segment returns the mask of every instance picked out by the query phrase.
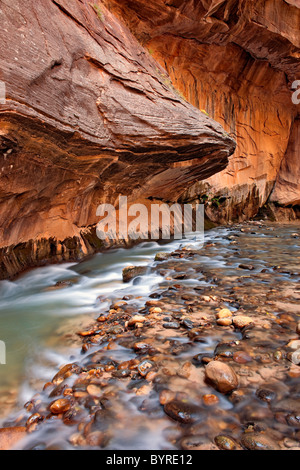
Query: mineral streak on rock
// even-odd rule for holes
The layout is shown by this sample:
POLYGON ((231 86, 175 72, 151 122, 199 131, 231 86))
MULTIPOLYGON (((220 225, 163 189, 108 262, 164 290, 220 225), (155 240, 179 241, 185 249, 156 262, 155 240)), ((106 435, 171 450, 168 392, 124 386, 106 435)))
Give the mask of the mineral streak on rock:
POLYGON ((6 104, 0 105, 0 250, 0 278, 12 275, 27 267, 49 260, 59 261, 78 258, 101 248, 101 241, 97 239, 94 228, 100 218, 95 215, 98 205, 105 202, 114 204, 119 194, 130 196, 132 200, 157 196, 176 200, 188 185, 224 169, 235 148, 235 141, 226 134, 220 125, 188 103, 174 89, 165 71, 138 42, 124 24, 102 5, 96 10, 88 0, 69 2, 62 0, 46 0, 41 2, 15 0, 12 4, 1 3, 0 79, 6 84, 7 94, 6 104))

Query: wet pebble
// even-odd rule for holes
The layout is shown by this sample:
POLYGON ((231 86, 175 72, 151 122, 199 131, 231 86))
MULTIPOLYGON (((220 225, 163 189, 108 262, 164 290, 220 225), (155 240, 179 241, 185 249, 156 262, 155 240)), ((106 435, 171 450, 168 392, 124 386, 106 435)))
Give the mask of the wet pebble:
POLYGON ((55 401, 49 406, 51 413, 52 413, 56 415, 63 413, 67 411, 71 408, 71 404, 69 400, 67 399, 60 399, 55 401))
POLYGON ((154 366, 153 362, 149 361, 150 360, 146 360, 142 362, 141 362, 138 367, 137 369, 141 376, 145 377, 153 368, 154 366))
POLYGON ((212 361, 206 366, 205 370, 205 374, 207 381, 213 385, 216 389, 222 393, 228 393, 238 388, 239 384, 238 378, 235 372, 231 366, 220 361, 212 361))
POLYGON ((222 318, 217 320, 217 324, 220 326, 231 326, 232 324, 232 318, 222 318))
POLYGON ((239 351, 235 353, 234 352, 233 359, 236 363, 243 364, 247 363, 252 362, 253 359, 252 358, 250 355, 243 351, 239 351))
POLYGON ((225 435, 220 435, 214 438, 215 442, 219 449, 224 450, 241 450, 241 446, 233 439, 232 438, 225 435))
POLYGON ((173 401, 169 402, 164 406, 164 410, 167 415, 173 419, 180 422, 185 424, 194 422, 196 418, 199 411, 199 408, 191 404, 186 403, 178 400, 173 401))
POLYGON ((203 444, 207 444, 209 440, 202 435, 188 435, 181 439, 180 444, 181 449, 186 450, 198 450, 200 446, 203 446, 203 444))
POLYGON ((30 432, 35 431, 37 426, 39 422, 43 421, 44 417, 39 413, 36 413, 29 417, 26 423, 27 431, 30 432))
POLYGON ((296 350, 300 349, 300 340, 291 340, 287 345, 287 347, 291 349, 296 350))
POLYGON ((157 253, 155 257, 155 261, 163 261, 167 260, 169 256, 168 253, 160 252, 161 253, 157 253))
POLYGON ((233 318, 233 323, 235 327, 241 329, 253 323, 253 319, 252 319, 249 317, 242 315, 238 315, 233 318))
POLYGON ((220 310, 217 314, 217 319, 231 318, 232 316, 232 312, 228 309, 227 308, 220 310))
POLYGON ((286 418, 288 425, 294 428, 300 428, 300 413, 292 413, 294 414, 289 414, 286 418))
POLYGON ((139 315, 135 315, 137 316, 133 316, 128 322, 128 326, 131 327, 137 326, 135 325, 138 323, 144 323, 146 321, 146 317, 139 315))
POLYGON ((86 440, 87 445, 91 447, 104 447, 107 445, 108 441, 108 436, 104 435, 106 434, 100 431, 94 431, 87 435, 86 440))
POLYGON ((88 385, 86 391, 87 389, 87 392, 90 396, 99 398, 101 396, 102 392, 101 387, 100 387, 96 385, 90 384, 92 385, 88 385))
POLYGON ((107 330, 107 333, 114 334, 112 335, 117 335, 121 334, 124 330, 120 325, 116 325, 111 327, 107 330))
POLYGON ((146 351, 150 348, 150 344, 148 342, 144 342, 142 341, 134 344, 134 350, 139 353, 142 353, 146 351))
POLYGON ((300 365, 300 349, 294 352, 289 356, 288 357, 291 361, 292 363, 296 365, 300 365))
POLYGON ((207 394, 202 397, 203 403, 207 406, 214 406, 218 404, 219 403, 219 399, 216 395, 212 394, 207 394))
POLYGON ((182 326, 187 329, 191 329, 194 328, 194 324, 191 320, 187 319, 185 319, 181 321, 181 326, 182 326))
POLYGON ((239 266, 240 269, 247 270, 254 270, 255 268, 253 265, 241 264, 239 266))
POLYGON ((216 347, 214 352, 215 356, 221 356, 227 358, 233 358, 234 353, 234 349, 236 346, 236 344, 232 343, 219 343, 216 347))
POLYGON ((159 398, 160 404, 163 405, 164 405, 170 402, 175 399, 175 397, 176 393, 170 390, 162 390, 160 393, 159 398))
POLYGON ((180 324, 177 322, 167 322, 163 324, 163 327, 166 329, 180 329, 180 324))
POLYGON ((264 388, 257 390, 256 394, 259 399, 265 402, 270 403, 276 398, 276 394, 274 391, 267 389, 262 389, 264 388))
POLYGON ((146 274, 147 270, 147 266, 129 266, 125 268, 124 268, 122 272, 123 280, 124 283, 128 283, 129 282, 138 276, 142 276, 142 275, 146 274))
POLYGON ((242 444, 246 449, 251 450, 278 450, 280 449, 277 443, 267 436, 266 434, 254 433, 249 432, 244 434, 241 439, 242 444))
POLYGON ((131 371, 127 369, 123 369, 125 370, 119 370, 112 372, 112 375, 113 377, 121 379, 122 378, 126 378, 130 376, 131 375, 131 371))
POLYGON ((69 377, 74 373, 79 373, 80 369, 80 367, 75 364, 68 364, 63 367, 60 370, 54 377, 52 381, 55 385, 58 385, 62 383, 65 379, 69 377))

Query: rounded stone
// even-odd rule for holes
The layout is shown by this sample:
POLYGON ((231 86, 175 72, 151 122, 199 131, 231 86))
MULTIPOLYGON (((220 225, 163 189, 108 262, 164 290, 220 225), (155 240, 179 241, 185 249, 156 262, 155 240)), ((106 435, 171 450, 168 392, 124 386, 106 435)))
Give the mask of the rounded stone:
POLYGON ((219 436, 218 436, 214 439, 217 446, 222 450, 240 450, 241 448, 238 443, 228 436, 221 435, 219 436))
POLYGON ((292 340, 287 344, 287 348, 288 347, 293 350, 297 350, 300 349, 300 340, 292 340))
POLYGON ((219 403, 219 399, 216 395, 212 394, 207 394, 202 397, 203 401, 203 403, 207 406, 214 406, 219 403))
POLYGON ((131 327, 135 326, 138 323, 142 323, 146 321, 146 318, 140 315, 135 315, 137 316, 133 316, 128 322, 128 326, 131 327))
POLYGON ((55 401, 50 405, 50 409, 51 413, 55 414, 59 414, 63 413, 67 411, 71 408, 71 404, 69 400, 67 399, 60 399, 55 401))
POLYGON ((232 312, 228 309, 227 308, 220 310, 217 314, 217 319, 229 318, 232 317, 232 312))
POLYGON ((164 261, 168 259, 168 254, 163 252, 158 252, 160 253, 157 253, 155 257, 155 261, 164 261))
POLYGON ((300 349, 296 351, 291 354, 291 362, 296 365, 300 365, 300 349))
POLYGON ((98 398, 102 395, 102 391, 100 387, 96 385, 92 384, 91 384, 87 386, 87 393, 91 396, 97 398, 98 398))
POLYGON ((270 403, 276 398, 276 394, 274 391, 267 389, 261 389, 257 390, 256 394, 259 399, 265 402, 270 403))
POLYGON ((233 359, 236 363, 243 364, 247 363, 252 361, 252 357, 250 355, 243 351, 238 351, 233 355, 233 359))
POLYGON ((177 400, 169 402, 164 406, 164 410, 167 415, 178 422, 186 424, 195 422, 196 416, 199 410, 196 406, 177 400))
POLYGON ((238 388, 239 384, 238 378, 235 372, 229 365, 224 363, 220 361, 212 361, 206 366, 205 370, 205 374, 207 381, 211 383, 216 389, 222 393, 228 393, 238 388))
POLYGON ((217 320, 217 324, 220 326, 231 326, 232 324, 232 318, 221 318, 217 320))
POLYGON ((265 434, 250 433, 246 433, 242 436, 241 441, 243 446, 249 450, 279 450, 279 446, 271 439, 265 434))
POLYGON ((243 315, 239 315, 233 318, 233 323, 235 327, 241 329, 253 323, 253 320, 249 317, 243 315))

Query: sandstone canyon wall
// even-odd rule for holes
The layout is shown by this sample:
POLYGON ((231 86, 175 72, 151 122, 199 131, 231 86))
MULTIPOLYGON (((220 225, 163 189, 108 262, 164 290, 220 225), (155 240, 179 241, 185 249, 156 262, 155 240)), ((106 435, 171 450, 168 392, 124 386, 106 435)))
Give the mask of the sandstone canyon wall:
POLYGON ((130 0, 73 0, 14 1, 2 0, 0 4, 0 80, 6 84, 7 100, 0 107, 0 278, 13 275, 25 268, 44 262, 79 258, 103 247, 95 235, 96 207, 104 201, 116 205, 120 194, 126 195, 133 201, 158 199, 168 201, 206 201, 207 215, 214 221, 242 220, 254 216, 267 201, 286 206, 299 205, 299 106, 292 103, 292 82, 300 78, 300 5, 298 0, 130 0))
POLYGON ((138 39, 160 63, 169 74, 175 87, 194 105, 222 124, 226 130, 237 142, 237 148, 226 169, 188 188, 181 200, 207 200, 207 215, 217 222, 246 219, 253 216, 268 200, 288 206, 298 204, 300 196, 298 178, 300 170, 298 125, 300 106, 292 103, 292 83, 300 78, 300 1, 267 0, 154 0, 148 3, 144 0, 106 0, 110 7, 128 26, 138 39))
POLYGON ((38 2, 31 0, 2 0, 0 4, 0 80, 6 84, 6 103, 0 106, 0 278, 11 276, 30 266, 51 260, 58 261, 79 258, 102 247, 95 234, 95 226, 99 219, 96 215, 97 206, 105 201, 116 205, 119 194, 129 196, 131 200, 157 197, 176 200, 188 186, 225 168, 235 148, 235 142, 219 124, 184 100, 173 87, 164 70, 138 42, 125 25, 99 2, 93 4, 86 0, 45 0, 38 2))

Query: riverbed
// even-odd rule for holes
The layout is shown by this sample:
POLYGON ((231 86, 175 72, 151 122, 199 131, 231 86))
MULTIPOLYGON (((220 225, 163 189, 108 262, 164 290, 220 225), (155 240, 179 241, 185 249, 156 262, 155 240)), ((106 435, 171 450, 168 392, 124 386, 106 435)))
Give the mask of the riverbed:
POLYGON ((300 289, 299 224, 278 224, 254 222, 214 229, 206 233, 204 247, 200 234, 194 234, 187 240, 173 241, 163 246, 153 242, 145 243, 129 249, 119 249, 93 256, 83 262, 39 268, 27 273, 15 280, 0 283, 1 300, 0 304, 1 336, 7 347, 7 365, 0 368, 2 425, 26 425, 28 435, 19 448, 32 448, 185 449, 246 449, 250 448, 282 449, 299 448, 299 421, 300 369, 297 358, 299 336, 296 331, 300 316, 300 289), (227 366, 233 378, 223 389, 207 374, 211 362, 227 366), (122 282, 122 271, 127 265, 148 266, 148 272, 126 284, 122 282), (59 368, 72 363, 59 374, 59 368))

